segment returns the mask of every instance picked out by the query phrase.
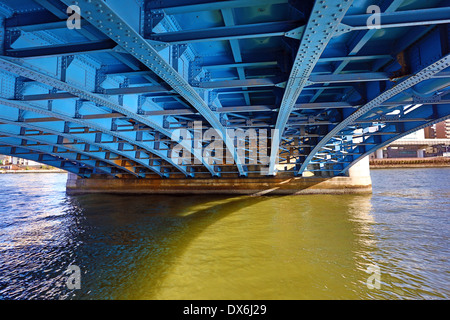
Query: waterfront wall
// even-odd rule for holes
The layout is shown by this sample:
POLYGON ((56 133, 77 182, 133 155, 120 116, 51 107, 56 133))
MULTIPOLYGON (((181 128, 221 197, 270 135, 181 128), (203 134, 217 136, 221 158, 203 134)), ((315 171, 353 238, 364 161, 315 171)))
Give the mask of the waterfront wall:
POLYGON ((67 171, 59 169, 54 170, 48 169, 39 169, 21 170, 12 170, 6 169, 4 170, 0 170, 0 174, 15 174, 34 173, 67 173, 67 171))
POLYGON ((370 160, 370 169, 396 168, 414 168, 437 167, 450 167, 450 158, 446 157, 434 157, 430 158, 395 158, 373 159, 370 160))
POLYGON ((293 177, 283 173, 273 177, 266 176, 242 178, 178 178, 156 179, 112 179, 108 178, 100 179, 82 179, 70 173, 67 183, 67 194, 99 193, 144 194, 211 194, 260 195, 339 194, 369 193, 372 191, 368 159, 366 158, 359 162, 349 170, 349 175, 330 178, 308 177, 293 177))

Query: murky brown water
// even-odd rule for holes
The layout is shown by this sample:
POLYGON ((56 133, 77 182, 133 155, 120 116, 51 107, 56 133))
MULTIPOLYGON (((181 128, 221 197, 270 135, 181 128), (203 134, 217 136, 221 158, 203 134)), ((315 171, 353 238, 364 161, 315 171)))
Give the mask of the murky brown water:
POLYGON ((432 169, 372 170, 374 193, 368 196, 322 195, 253 197, 181 196, 133 196, 103 195, 65 196, 65 174, 47 174, 0 175, 0 181, 3 191, 0 195, 0 298, 7 299, 323 299, 446 299, 450 298, 448 219, 450 203, 450 168, 432 169), (67 290, 64 273, 70 264, 81 268, 81 290, 67 290), (373 287, 375 276, 380 278, 379 288, 373 287))

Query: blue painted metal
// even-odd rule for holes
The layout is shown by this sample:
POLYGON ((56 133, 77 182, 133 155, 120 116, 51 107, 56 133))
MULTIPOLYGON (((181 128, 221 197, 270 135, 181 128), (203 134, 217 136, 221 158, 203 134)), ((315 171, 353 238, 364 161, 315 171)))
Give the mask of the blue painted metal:
MULTIPOLYGON (((147 162, 140 160, 130 153, 123 152, 123 146, 121 149, 118 145, 127 143, 127 140, 116 134, 103 129, 100 127, 89 125, 76 119, 49 111, 44 110, 21 103, 0 99, 3 108, 8 107, 17 108, 18 112, 21 110, 31 111, 39 115, 48 115, 52 118, 39 117, 41 118, 33 118, 34 121, 30 122, 24 117, 18 121, 14 121, 14 115, 11 116, 3 114, 0 120, 0 127, 5 124, 12 125, 33 130, 40 132, 45 132, 70 139, 72 141, 82 141, 87 144, 99 148, 108 150, 127 159, 147 168, 161 176, 165 175, 159 171, 159 167, 154 165, 152 161, 147 162), (73 123, 78 130, 71 131, 69 125, 73 123), (94 132, 89 131, 89 128, 94 128, 94 132), (121 139, 121 140, 114 139, 114 137, 121 139)), ((106 160, 106 154, 104 154, 102 160, 106 160)), ((147 151, 142 148, 142 152, 147 151)))
POLYGON ((310 153, 301 167, 299 173, 302 174, 311 159, 312 160, 317 152, 324 146, 333 139, 332 138, 347 127, 352 125, 355 121, 369 112, 381 104, 425 80, 431 79, 434 75, 443 70, 450 67, 450 55, 447 55, 423 69, 421 71, 405 80, 392 88, 382 93, 361 107, 356 111, 346 118, 332 129, 327 134, 314 148, 310 153))
POLYGON ((95 171, 95 167, 84 165, 77 161, 71 161, 66 159, 62 157, 56 156, 49 154, 44 154, 25 148, 16 146, 6 145, 0 145, 0 154, 31 160, 37 162, 59 168, 63 169, 67 171, 78 175, 85 178, 89 178, 95 171))
POLYGON ((112 172, 111 168, 107 167, 101 167, 97 161, 90 159, 81 160, 75 153, 59 150, 57 153, 53 148, 46 145, 37 144, 31 145, 23 143, 23 139, 19 138, 9 137, 7 138, 0 138, 0 144, 14 147, 31 151, 40 154, 51 155, 60 158, 64 159, 66 161, 75 161, 81 165, 90 168, 94 173, 105 174, 109 176, 115 176, 112 172))
POLYGON ((340 173, 343 174, 348 171, 349 168, 355 164, 360 160, 366 156, 374 152, 380 148, 387 146, 387 145, 420 129, 422 129, 450 118, 450 105, 447 105, 445 109, 442 112, 441 116, 436 117, 432 117, 424 121, 418 121, 422 122, 419 126, 415 123, 411 124, 409 129, 403 129, 406 130, 399 134, 394 134, 390 133, 386 135, 386 138, 380 139, 382 142, 372 145, 372 148, 367 148, 364 152, 359 154, 357 153, 352 155, 353 159, 352 161, 348 161, 348 165, 343 168, 340 173))
POLYGON ((9 49, 4 53, 8 56, 18 58, 30 58, 34 57, 57 56, 80 54, 86 54, 91 53, 108 51, 113 49, 116 47, 116 43, 111 40, 102 40, 98 41, 92 41, 84 43, 79 43, 71 45, 63 44, 58 45, 42 46, 25 48, 15 49, 9 49))
POLYGON ((209 29, 201 29, 193 31, 182 31, 166 32, 162 34, 156 33, 150 36, 149 35, 149 40, 153 40, 169 44, 180 44, 200 42, 205 42, 225 40, 250 39, 271 37, 278 36, 284 36, 301 26, 302 21, 288 21, 284 22, 273 22, 254 24, 239 26, 232 26, 220 27, 209 29))
POLYGON ((237 8, 276 4, 284 3, 287 1, 281 0, 234 0, 226 1, 194 0, 169 0, 167 1, 149 1, 147 4, 147 8, 151 10, 161 10, 165 13, 170 15, 177 14, 194 12, 207 11, 226 9, 232 9, 237 8))
MULTIPOLYGON (((377 31, 377 29, 372 29, 368 30, 364 30, 360 31, 357 35, 352 38, 347 45, 349 50, 344 54, 347 56, 353 56, 357 54, 364 46, 374 35, 377 31)), ((398 9, 403 2, 403 0, 390 0, 392 1, 383 2, 382 4, 388 3, 387 8, 383 8, 384 15, 393 12, 398 9)), ((341 73, 343 69, 347 66, 350 61, 348 60, 344 60, 334 69, 333 74, 337 74, 341 73)), ((320 95, 324 91, 320 90, 311 98, 310 102, 314 102, 320 95)), ((399 49, 396 53, 401 51, 399 49)))
MULTIPOLYGON (((4 59, 0 58, 0 67, 6 70, 14 73, 46 84, 60 90, 63 90, 75 96, 85 100, 88 100, 102 106, 118 112, 124 115, 124 116, 140 122, 145 125, 155 129, 169 137, 171 136, 171 132, 165 129, 161 123, 161 119, 158 124, 158 122, 147 119, 113 102, 87 90, 61 81, 36 71, 28 67, 24 67, 4 59)), ((134 141, 138 145, 167 161, 171 163, 172 161, 169 156, 169 150, 166 150, 165 154, 155 150, 153 147, 134 141)), ((173 163, 174 166, 186 175, 190 175, 183 166, 173 163)), ((103 127, 104 132, 108 134, 115 135, 115 134, 103 127)), ((127 138, 122 136, 121 138, 126 140, 127 138)), ((210 167, 209 171, 213 171, 210 167)), ((135 137, 132 138, 136 141, 135 137)), ((86 121, 82 122, 86 124, 86 121)))
MULTIPOLYGON (((353 1, 345 0, 343 1, 337 1, 327 5, 326 1, 318 1, 315 3, 295 58, 280 108, 275 126, 275 129, 279 131, 280 139, 284 134, 286 124, 294 106, 304 86, 308 83, 308 79, 321 55, 324 50, 336 31, 340 23, 353 1)), ((271 158, 268 174, 273 175, 275 171, 275 165, 279 149, 279 141, 272 139, 271 158)))
MULTIPOLYGON (((397 12, 386 12, 383 15, 383 28, 395 28, 412 26, 427 25, 445 24, 450 22, 450 8, 429 8, 431 9, 412 10, 408 10, 397 12)), ((344 17, 342 21, 342 25, 340 28, 346 32, 360 30, 368 30, 367 20, 370 19, 371 14, 355 15, 344 17)))
POLYGON ((120 178, 182 177, 243 176, 253 173, 275 175, 279 166, 292 165, 288 171, 294 176, 309 171, 319 175, 342 175, 362 157, 408 133, 448 117, 450 89, 450 2, 446 0, 383 0, 296 1, 292 0, 162 0, 158 1, 84 0, 0 0, 1 41, 0 72, 0 152, 55 165, 84 177, 102 174, 120 178), (220 163, 221 156, 216 154, 210 164, 204 156, 215 143, 211 141, 190 141, 177 137, 177 129, 186 129, 190 136, 201 135, 211 128, 226 142, 217 152, 226 152, 234 163, 220 163), (242 149, 250 150, 250 140, 235 134, 237 129, 253 129, 262 140, 265 130, 276 129, 279 134, 269 134, 268 150, 261 148, 256 152, 259 160, 269 157, 269 162, 249 163, 256 155, 242 155, 242 149), (75 4, 81 8, 81 29, 68 29, 66 8, 75 4), (178 144, 192 153, 191 163, 172 160, 172 152, 178 144), (379 29, 366 24, 373 16, 367 8, 376 4, 381 10, 379 29))
MULTIPOLYGON (((85 0, 78 3, 83 6, 86 19, 94 26, 114 40, 128 52, 140 61, 167 83, 203 115, 203 116, 222 137, 228 149, 233 156, 241 176, 246 174, 240 161, 236 155, 235 148, 217 116, 211 110, 196 90, 190 85, 186 79, 170 66, 167 62, 150 43, 145 40, 138 32, 130 27, 120 16, 104 3, 100 0, 94 1, 87 1, 85 0)), ((63 0, 67 5, 71 5, 72 1, 63 0)))
POLYGON ((37 151, 47 154, 51 154, 55 153, 60 156, 63 153, 72 154, 66 157, 82 164, 91 165, 86 161, 94 162, 93 168, 97 168, 108 167, 110 170, 106 174, 114 176, 118 176, 122 173, 130 174, 138 178, 138 175, 125 167, 120 166, 116 163, 108 159, 97 156, 97 152, 92 152, 90 153, 76 148, 68 146, 66 141, 66 144, 60 143, 58 145, 59 136, 56 135, 52 136, 46 136, 47 139, 39 139, 34 136, 17 135, 6 132, 0 131, 0 141, 9 145, 16 146, 26 147, 34 145, 44 147, 44 149, 40 149, 37 151), (121 169, 115 173, 111 170, 113 167, 121 169), (54 143, 48 141, 49 139, 54 140, 54 143), (71 157, 75 154, 75 158, 71 157))

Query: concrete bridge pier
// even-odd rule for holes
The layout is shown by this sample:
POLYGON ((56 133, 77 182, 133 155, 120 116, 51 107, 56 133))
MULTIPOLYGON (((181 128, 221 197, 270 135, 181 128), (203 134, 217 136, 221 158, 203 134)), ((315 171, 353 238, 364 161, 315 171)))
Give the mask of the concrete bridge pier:
POLYGON ((274 178, 255 174, 245 178, 231 177, 225 177, 217 179, 207 178, 178 178, 156 179, 128 179, 98 178, 82 179, 73 174, 69 174, 67 185, 67 194, 101 193, 140 194, 219 194, 242 195, 289 195, 312 194, 348 194, 371 193, 372 190, 368 156, 349 169, 348 176, 340 176, 328 178, 324 177, 294 177, 288 172, 279 172, 274 178))

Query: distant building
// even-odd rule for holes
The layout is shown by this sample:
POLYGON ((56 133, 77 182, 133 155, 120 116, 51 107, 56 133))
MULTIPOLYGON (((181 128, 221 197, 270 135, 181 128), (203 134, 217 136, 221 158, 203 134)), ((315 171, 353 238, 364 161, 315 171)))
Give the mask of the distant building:
POLYGON ((424 135, 426 139, 431 139, 435 138, 435 128, 434 126, 431 126, 424 128, 424 135))
POLYGON ((450 119, 449 119, 433 125, 425 128, 424 130, 424 134, 426 139, 450 139, 450 119))
POLYGON ((9 162, 9 156, 4 155, 0 155, 0 161, 1 165, 4 165, 9 162))
POLYGON ((6 155, 0 155, 0 168, 3 169, 11 169, 12 164, 11 163, 11 157, 6 155))
POLYGON ((401 141, 408 140, 408 141, 413 140, 421 140, 425 139, 425 136, 424 129, 420 129, 410 134, 405 136, 402 138, 397 140, 397 141, 401 141))
POLYGON ((11 157, 12 159, 11 161, 13 165, 23 166, 40 167, 41 165, 41 164, 31 160, 15 157, 11 157))
POLYGON ((438 125, 419 130, 393 142, 387 146, 378 150, 374 153, 370 155, 370 159, 379 158, 420 158, 427 157, 450 156, 450 121, 442 122, 438 125), (443 138, 439 138, 442 134, 443 131, 447 135, 443 138))
POLYGON ((27 167, 39 167, 42 165, 39 163, 34 161, 16 157, 13 157, 5 155, 0 155, 0 166, 4 168, 8 168, 9 169, 12 165, 16 166, 27 167))
POLYGON ((450 119, 448 119, 444 121, 436 124, 435 127, 435 138, 442 139, 450 139, 450 119))

